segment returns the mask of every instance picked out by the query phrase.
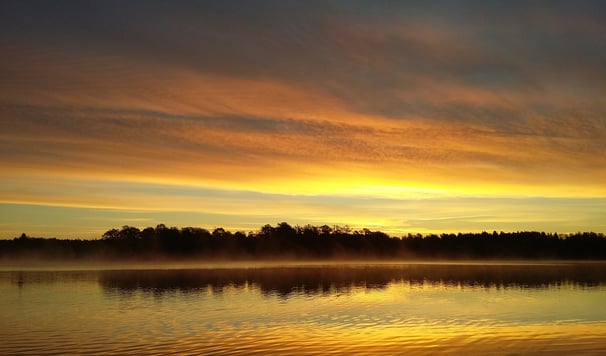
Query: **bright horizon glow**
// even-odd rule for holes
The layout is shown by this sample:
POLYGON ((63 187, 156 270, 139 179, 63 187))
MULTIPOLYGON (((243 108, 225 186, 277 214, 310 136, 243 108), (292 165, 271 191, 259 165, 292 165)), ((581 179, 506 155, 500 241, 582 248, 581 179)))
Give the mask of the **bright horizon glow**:
POLYGON ((553 232, 606 231, 606 74, 603 38, 606 28, 604 3, 588 1, 579 6, 563 3, 508 4, 497 8, 488 4, 387 4, 380 2, 283 3, 263 2, 263 6, 217 2, 165 4, 153 1, 119 5, 99 1, 88 6, 68 0, 49 5, 9 0, 0 4, 0 75, 0 239, 20 235, 95 238, 111 227, 168 225, 251 230, 284 221, 291 224, 340 225, 381 230, 397 236, 409 233, 539 230, 553 232))

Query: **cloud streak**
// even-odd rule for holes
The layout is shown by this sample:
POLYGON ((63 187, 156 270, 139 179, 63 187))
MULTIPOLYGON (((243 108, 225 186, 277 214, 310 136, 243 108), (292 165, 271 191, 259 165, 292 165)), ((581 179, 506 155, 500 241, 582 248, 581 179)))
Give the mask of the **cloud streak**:
MULTIPOLYGON (((173 185, 201 191, 256 191, 259 206, 273 194, 332 197, 361 196, 383 202, 382 198, 415 199, 429 192, 458 198, 483 196, 592 198, 606 196, 606 81, 606 60, 604 6, 601 2, 552 3, 434 2, 420 4, 381 2, 213 2, 73 2, 4 1, 0 6, 0 44, 4 50, 0 63, 0 161, 6 172, 0 178, 3 188, 0 200, 12 204, 35 204, 134 209, 133 201, 158 199, 151 188, 143 195, 121 192, 125 202, 106 207, 92 187, 106 181, 127 184, 173 185), (45 181, 63 181, 44 193, 27 186, 45 181), (77 181, 89 181, 90 191, 80 189, 77 181)), ((214 212, 187 203, 186 196, 162 196, 173 206, 189 206, 190 211, 214 212)), ((436 226, 452 220, 461 227, 482 225, 471 219, 434 219, 436 226)), ((325 211, 314 206, 292 210, 303 216, 319 216, 325 211)), ((263 216, 270 216, 279 206, 267 207, 263 216)), ((392 226, 408 228, 390 217, 392 226)))

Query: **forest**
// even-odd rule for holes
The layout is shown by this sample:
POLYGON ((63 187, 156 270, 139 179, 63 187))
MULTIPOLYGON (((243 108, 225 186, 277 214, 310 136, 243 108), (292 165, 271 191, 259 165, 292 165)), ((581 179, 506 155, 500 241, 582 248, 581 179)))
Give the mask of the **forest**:
POLYGON ((140 260, 168 259, 207 260, 284 260, 288 259, 303 260, 315 259, 322 260, 351 259, 404 260, 435 259, 551 259, 606 260, 606 237, 603 233, 585 232, 562 234, 531 231, 511 232, 451 233, 422 235, 416 234, 394 237, 380 231, 373 231, 369 229, 355 230, 345 226, 292 226, 284 221, 274 226, 267 224, 255 232, 231 232, 219 227, 212 230, 196 227, 168 227, 163 224, 143 229, 131 226, 107 230, 99 239, 66 239, 29 237, 24 233, 19 237, 0 241, 0 258, 7 259, 33 258, 55 260, 59 259, 140 260))

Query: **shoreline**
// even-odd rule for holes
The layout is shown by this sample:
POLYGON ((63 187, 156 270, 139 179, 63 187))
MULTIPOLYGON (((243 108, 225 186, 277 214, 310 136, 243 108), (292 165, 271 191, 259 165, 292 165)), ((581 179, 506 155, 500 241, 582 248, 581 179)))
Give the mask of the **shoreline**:
POLYGON ((28 261, 0 260, 0 272, 37 271, 90 271, 113 270, 207 270, 230 269, 258 269, 285 268, 289 269, 306 268, 333 268, 337 267, 350 268, 402 267, 409 266, 437 266, 502 267, 526 267, 592 265, 606 265, 606 260, 525 259, 448 259, 432 260, 428 259, 408 260, 343 259, 339 260, 318 259, 314 260, 280 260, 276 259, 262 260, 229 260, 199 261, 195 260, 181 261, 158 260, 154 261, 118 260, 58 261, 44 260, 28 261))

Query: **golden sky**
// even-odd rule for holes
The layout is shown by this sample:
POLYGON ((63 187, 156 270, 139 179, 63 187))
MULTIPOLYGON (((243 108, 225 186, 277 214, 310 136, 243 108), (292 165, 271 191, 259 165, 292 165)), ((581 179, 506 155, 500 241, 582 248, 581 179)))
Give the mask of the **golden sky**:
POLYGON ((416 4, 380 1, 256 1, 154 2, 2 1, 0 9, 0 238, 11 238, 23 232, 36 236, 97 237, 109 228, 125 225, 221 226, 233 230, 255 230, 265 223, 333 224, 380 229, 393 234, 495 230, 606 231, 606 8, 602 2, 423 2, 416 4))

